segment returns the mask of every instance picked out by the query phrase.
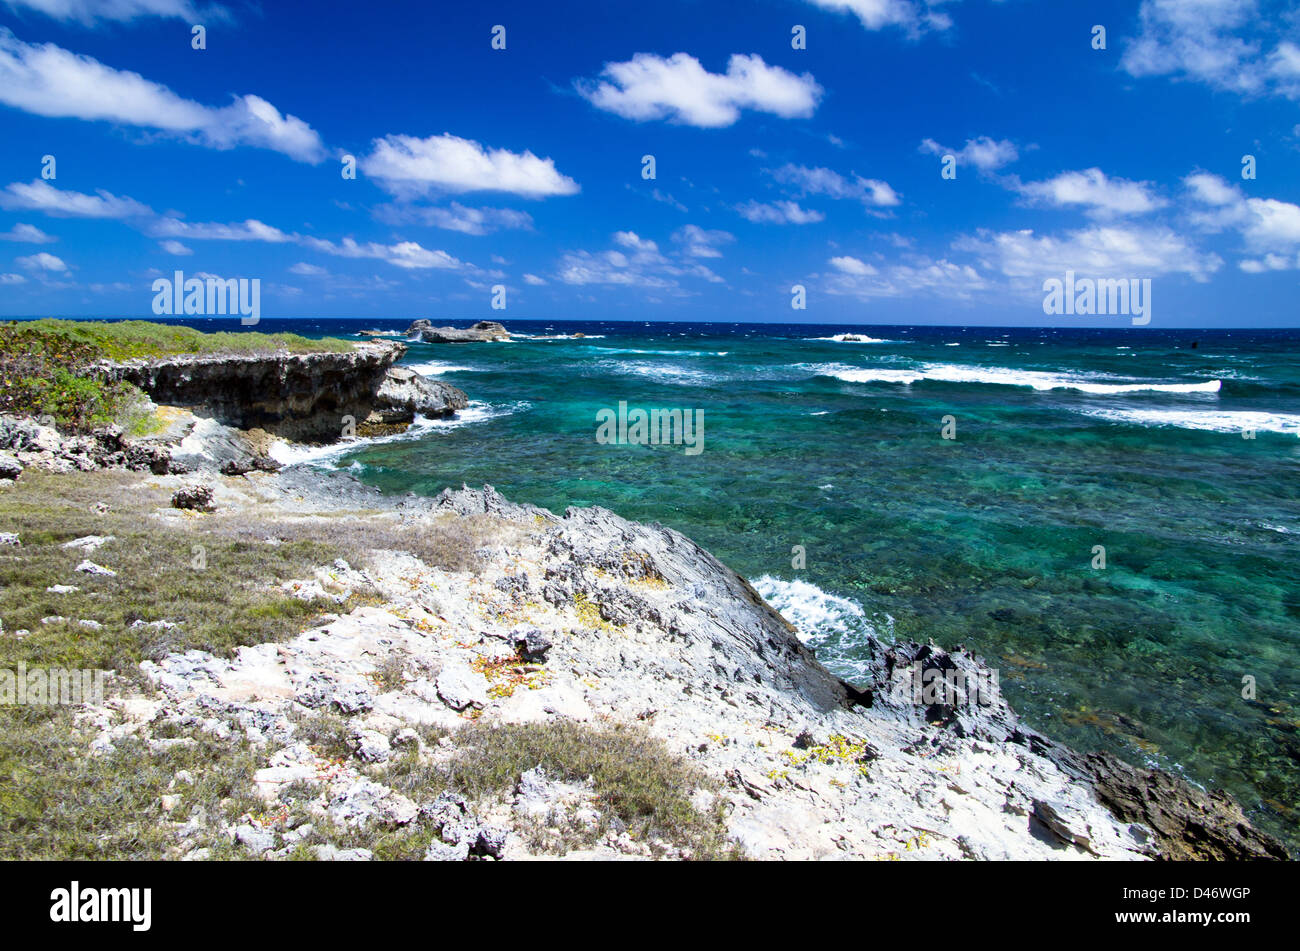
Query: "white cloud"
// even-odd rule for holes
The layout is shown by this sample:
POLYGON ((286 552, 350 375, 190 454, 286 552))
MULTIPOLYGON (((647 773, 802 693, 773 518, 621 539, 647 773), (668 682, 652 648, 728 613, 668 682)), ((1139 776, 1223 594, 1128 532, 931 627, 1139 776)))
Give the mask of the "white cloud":
POLYGON ((298 262, 291 266, 288 270, 295 275, 313 277, 321 277, 327 275, 328 271, 324 268, 304 262, 298 262))
POLYGON ((717 249, 717 245, 732 243, 735 239, 733 234, 722 230, 706 230, 690 223, 673 234, 674 241, 685 245, 685 253, 692 257, 703 258, 722 258, 722 253, 717 249))
POLYGON ((51 43, 39 45, 22 42, 8 29, 0 28, 0 102, 40 116, 110 121, 138 127, 161 130, 213 148, 227 149, 242 145, 271 149, 300 161, 319 163, 325 155, 320 136, 298 117, 282 115, 272 104, 255 95, 238 96, 225 107, 211 107, 180 97, 165 86, 146 79, 138 73, 113 69, 88 56, 74 54, 51 43))
POLYGON ((165 240, 160 242, 160 246, 166 253, 177 256, 187 256, 193 254, 193 250, 180 242, 175 240, 165 240))
POLYGON ((1165 206, 1167 202, 1153 194, 1149 183, 1109 178, 1097 167, 1085 170, 1065 172, 1049 180, 1015 185, 1015 189, 1032 202, 1056 208, 1078 207, 1093 217, 1109 217, 1144 214, 1165 206))
POLYGON ((962 149, 956 150, 941 145, 933 139, 924 139, 920 147, 921 151, 940 156, 951 154, 957 159, 958 167, 969 165, 984 173, 991 172, 1018 159, 1020 154, 1014 144, 1008 140, 995 140, 987 136, 983 136, 973 139, 968 139, 962 149))
POLYGON ((891 27, 903 28, 910 33, 918 33, 922 28, 945 30, 952 26, 952 19, 939 8, 952 0, 808 0, 814 5, 829 11, 854 14, 865 29, 875 31, 891 27))
POLYGON ((149 233, 156 237, 184 238, 197 240, 259 241, 273 243, 282 243, 294 240, 294 236, 284 233, 279 229, 254 219, 233 223, 191 223, 172 216, 165 216, 158 219, 149 226, 149 233))
POLYGON ((1277 94, 1300 100, 1300 50, 1291 41, 1273 42, 1279 24, 1261 17, 1257 0, 1143 0, 1139 13, 1140 33, 1126 49, 1121 66, 1134 77, 1163 76, 1202 82, 1215 89, 1246 95, 1277 94))
POLYGON ((830 259, 830 264, 843 273, 857 275, 867 275, 876 273, 876 269, 857 258, 850 256, 839 256, 830 259))
POLYGON ((16 263, 25 269, 52 272, 64 272, 68 270, 66 263, 58 257, 45 252, 40 252, 30 256, 16 258, 16 263))
POLYGON ((986 269, 995 270, 1010 278, 1041 286, 1041 280, 1072 270, 1080 274, 1119 278, 1143 278, 1182 273, 1197 281, 1206 281, 1223 263, 1218 255, 1200 252, 1182 236, 1165 227, 1128 227, 1099 225, 1067 233, 1063 236, 1036 235, 1031 229, 998 233, 981 230, 976 236, 962 238, 954 243, 954 248, 974 253, 986 269))
POLYGON ((391 135, 374 141, 371 153, 362 159, 361 170, 392 193, 413 197, 435 191, 458 193, 477 191, 505 192, 531 198, 576 194, 580 189, 576 182, 558 172, 552 159, 536 157, 530 150, 520 154, 501 149, 487 149, 478 142, 448 134, 422 138, 403 135, 391 135))
POLYGON ((35 180, 29 184, 11 183, 0 195, 0 209, 37 211, 56 217, 123 219, 152 216, 153 212, 149 207, 129 198, 119 197, 100 189, 95 196, 55 188, 42 180, 35 180))
POLYGON ((189 23, 200 23, 215 17, 223 19, 229 15, 220 7, 209 7, 201 11, 188 0, 2 0, 6 5, 16 11, 31 9, 61 21, 74 21, 89 27, 100 21, 129 21, 137 18, 152 17, 181 19, 189 23))
POLYGON ((41 244, 55 242, 56 238, 29 224, 16 224, 7 232, 0 233, 0 240, 25 243, 41 244))
POLYGON ((557 274, 558 280, 571 285, 588 285, 597 284, 641 287, 659 290, 678 296, 690 293, 681 287, 679 278, 694 277, 713 283, 723 283, 723 279, 703 265, 696 262, 680 264, 661 253, 656 242, 646 239, 631 231, 623 231, 614 233, 613 241, 621 249, 594 253, 583 250, 568 252, 561 259, 557 274))
POLYGON ((855 174, 850 180, 827 168, 799 166, 788 164, 771 172, 775 180, 798 190, 800 194, 817 194, 832 198, 858 201, 869 208, 884 208, 898 206, 901 202, 901 197, 889 184, 881 180, 867 179, 855 174))
POLYGON ((781 200, 769 203, 760 203, 751 200, 736 206, 737 212, 753 223, 802 224, 819 222, 825 219, 824 213, 815 210, 803 209, 795 201, 781 200))
POLYGON ((452 202, 447 208, 409 205, 386 205, 377 210, 378 217, 393 222, 411 222, 477 236, 481 236, 500 230, 513 229, 532 230, 533 218, 527 213, 510 209, 490 208, 471 208, 452 202))
POLYGON ((547 281, 536 275, 529 273, 525 273, 523 276, 523 281, 527 284, 535 286, 543 286, 547 284, 547 281))
POLYGON ((1202 206, 1191 211, 1190 218, 1198 227, 1211 232, 1235 231, 1240 234, 1247 249, 1254 255, 1263 255, 1262 261, 1241 262, 1242 269, 1255 274, 1263 270, 1280 270, 1279 262, 1300 248, 1300 206, 1275 199, 1247 197, 1239 188, 1211 173, 1197 172, 1183 180, 1193 201, 1202 206))
POLYGON ((465 265, 444 251, 427 249, 412 240, 389 245, 373 242, 362 244, 351 238, 345 238, 339 243, 317 238, 302 238, 301 244, 327 254, 346 258, 383 260, 392 265, 406 269, 458 269, 465 265))
POLYGON ((0 286, 7 285, 14 285, 26 283, 26 278, 20 274, 12 273, 0 273, 0 286))
POLYGON ((728 127, 738 120, 743 108, 773 114, 785 118, 806 118, 813 114, 824 91, 809 73, 797 76, 777 66, 768 66, 759 55, 732 54, 725 74, 710 73, 691 55, 680 52, 666 58, 646 53, 636 54, 629 62, 607 63, 601 73, 603 81, 579 80, 574 83, 580 94, 598 108, 637 121, 665 119, 677 123, 706 128, 728 127))
POLYGON ((853 297, 866 301, 871 299, 929 295, 946 299, 965 300, 989 288, 989 284, 972 265, 918 255, 903 261, 884 263, 879 267, 850 256, 831 258, 831 263, 837 272, 825 276, 823 288, 827 294, 853 297))

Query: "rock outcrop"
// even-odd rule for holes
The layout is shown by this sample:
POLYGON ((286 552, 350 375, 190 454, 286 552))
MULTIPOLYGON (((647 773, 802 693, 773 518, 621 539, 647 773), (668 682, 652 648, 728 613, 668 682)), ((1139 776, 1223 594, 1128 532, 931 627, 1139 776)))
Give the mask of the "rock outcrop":
POLYGON ((468 405, 468 398, 463 391, 442 381, 429 379, 406 367, 393 367, 388 370, 376 394, 375 408, 367 422, 388 424, 410 423, 416 413, 432 418, 447 417, 468 405))
POLYGON ((375 408, 377 394, 388 371, 406 350, 405 346, 396 342, 366 341, 345 352, 289 353, 242 355, 191 355, 96 365, 93 371, 105 378, 130 382, 146 392, 157 403, 181 407, 241 429, 260 429, 292 440, 325 442, 337 440, 347 427, 346 417, 363 422, 375 408))
POLYGON ((453 343, 507 341, 511 339, 511 335, 502 324, 492 321, 480 321, 467 328, 456 328, 448 326, 435 327, 427 318, 414 321, 407 330, 408 338, 428 343, 453 343))
MULTIPOLYGON (((513 799, 475 804, 392 789, 374 769, 399 747, 416 749, 421 767, 436 770, 456 754, 457 731, 469 718, 490 726, 562 720, 638 724, 718 780, 717 791, 695 790, 701 811, 720 807, 728 834, 754 858, 1126 859, 1282 857, 1281 847, 1251 828, 1227 797, 1203 794, 1168 776, 1080 757, 1023 726, 996 688, 973 704, 969 684, 987 669, 972 654, 927 645, 870 643, 871 676, 855 688, 828 672, 748 583, 684 536, 663 526, 632 523, 600 508, 570 509, 562 516, 508 500, 488 487, 445 492, 435 498, 371 498, 409 527, 453 517, 497 521, 499 535, 473 573, 430 567, 405 551, 377 552, 363 571, 339 561, 298 585, 318 596, 369 588, 372 602, 284 643, 242 648, 229 660, 194 650, 142 665, 158 694, 93 713, 99 750, 132 733, 147 739, 153 724, 201 724, 243 732, 263 761, 253 780, 271 815, 290 806, 281 796, 309 782, 303 823, 319 815, 358 830, 434 826, 427 859, 528 858, 537 824, 564 812, 594 823, 606 806, 580 785, 557 784, 536 771, 519 775, 513 799), (329 763, 298 732, 301 710, 327 710, 345 719, 352 757, 329 763), (959 692, 918 700, 913 679, 916 670, 941 672, 959 692), (425 748, 412 727, 440 727, 447 737, 425 748), (378 678, 378 665, 403 657, 403 677, 378 678), (499 679, 505 663, 516 681, 499 679)), ((313 506, 335 518, 348 476, 314 474, 315 487, 289 471, 226 493, 222 510, 232 511, 242 490, 262 509, 281 492, 300 515, 313 506)), ((222 829, 249 852, 271 858, 287 855, 292 835, 246 820, 250 828, 222 829)), ((644 857, 646 846, 612 831, 582 857, 644 857)), ((330 844, 309 837, 295 841, 324 849, 330 844)))

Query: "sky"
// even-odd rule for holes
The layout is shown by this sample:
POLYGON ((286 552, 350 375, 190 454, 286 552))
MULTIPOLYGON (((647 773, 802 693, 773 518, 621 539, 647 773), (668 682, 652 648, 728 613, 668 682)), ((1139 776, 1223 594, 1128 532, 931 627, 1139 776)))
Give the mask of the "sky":
POLYGON ((509 3, 196 2, 192 0, 0 0, 0 315, 152 317, 155 280, 174 275, 259 280, 262 317, 719 321, 1128 327, 1129 315, 1044 313, 1047 280, 1150 281, 1149 327, 1300 327, 1300 7, 1275 0, 804 0, 509 3))

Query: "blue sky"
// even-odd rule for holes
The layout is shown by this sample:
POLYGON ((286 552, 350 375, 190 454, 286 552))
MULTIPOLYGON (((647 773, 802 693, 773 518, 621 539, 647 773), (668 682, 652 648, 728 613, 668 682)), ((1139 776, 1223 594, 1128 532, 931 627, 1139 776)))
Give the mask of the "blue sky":
POLYGON ((196 3, 186 0, 0 0, 0 314, 151 316, 153 279, 181 271, 261 280, 263 317, 352 316, 1128 326, 1127 317, 1045 316, 1043 282, 1073 269, 1081 277, 1152 280, 1152 326, 1300 326, 1295 290, 1300 270, 1300 19, 1296 4, 1256 0, 754 0, 746 4, 673 0, 651 3, 196 3), (793 285, 806 287, 806 310, 791 309, 793 285), (192 49, 193 25, 205 26, 206 49, 192 49), (492 49, 493 26, 505 26, 505 49, 492 49), (806 49, 792 49, 793 27, 805 27, 806 49), (490 308, 495 286, 505 287, 505 310, 490 308), (642 156, 654 155, 656 178, 644 179, 642 156), (1255 156, 1256 177, 1242 178, 1244 155, 1255 156), (1106 49, 1094 49, 1094 26, 1106 27, 1106 49), (356 179, 341 174, 347 156, 356 157, 356 179), (942 177, 945 155, 955 159, 956 178, 942 177))

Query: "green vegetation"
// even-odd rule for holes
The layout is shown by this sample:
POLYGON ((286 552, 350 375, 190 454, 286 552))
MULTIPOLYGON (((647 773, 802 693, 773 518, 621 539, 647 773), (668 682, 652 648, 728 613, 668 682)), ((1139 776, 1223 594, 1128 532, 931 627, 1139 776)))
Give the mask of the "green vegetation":
POLYGON ((349 342, 336 339, 313 340, 293 334, 231 333, 205 333, 186 327, 139 321, 106 322, 45 319, 0 323, 0 412, 51 416, 62 430, 84 431, 113 422, 140 436, 151 428, 145 396, 131 384, 106 381, 85 371, 96 362, 195 354, 227 354, 343 352, 353 347, 349 342))

